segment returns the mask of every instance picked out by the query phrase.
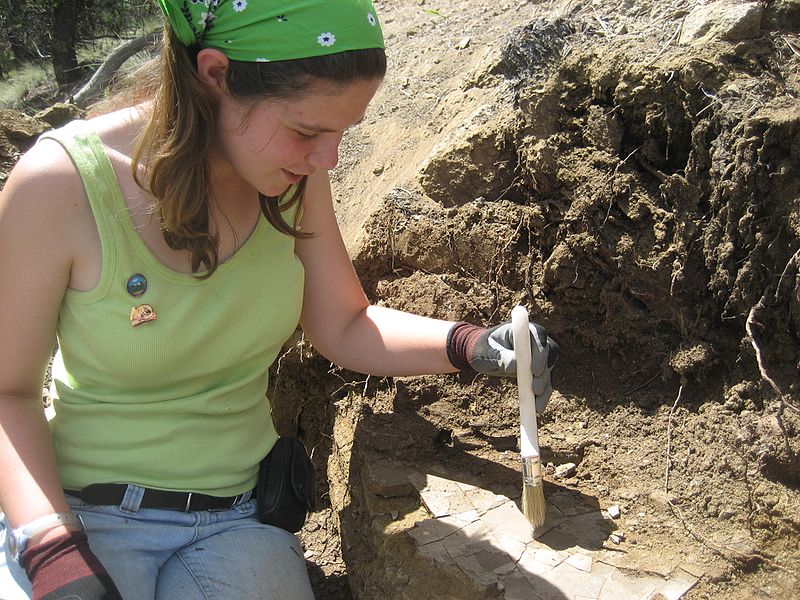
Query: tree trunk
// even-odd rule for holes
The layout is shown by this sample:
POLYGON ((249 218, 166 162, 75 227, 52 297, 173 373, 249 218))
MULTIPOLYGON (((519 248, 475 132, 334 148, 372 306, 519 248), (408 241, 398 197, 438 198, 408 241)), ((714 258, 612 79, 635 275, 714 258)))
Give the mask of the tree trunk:
POLYGON ((59 87, 65 87, 79 78, 78 64, 75 46, 77 21, 76 0, 57 0, 54 7, 53 20, 52 61, 55 77, 59 87))

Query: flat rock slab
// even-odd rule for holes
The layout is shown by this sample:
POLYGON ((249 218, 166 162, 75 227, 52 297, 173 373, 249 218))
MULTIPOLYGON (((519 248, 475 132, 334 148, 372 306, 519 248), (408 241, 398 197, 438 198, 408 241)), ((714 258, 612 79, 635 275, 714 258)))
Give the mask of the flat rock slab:
POLYGON ((528 521, 513 500, 480 488, 434 475, 413 473, 409 478, 432 517, 416 523, 409 533, 421 556, 438 564, 455 566, 474 583, 490 590, 499 590, 507 600, 679 600, 698 582, 695 568, 670 565, 649 565, 646 571, 630 567, 633 557, 624 569, 616 567, 604 545, 616 525, 597 508, 569 494, 554 494, 553 501, 548 501, 546 524, 534 533, 528 521))

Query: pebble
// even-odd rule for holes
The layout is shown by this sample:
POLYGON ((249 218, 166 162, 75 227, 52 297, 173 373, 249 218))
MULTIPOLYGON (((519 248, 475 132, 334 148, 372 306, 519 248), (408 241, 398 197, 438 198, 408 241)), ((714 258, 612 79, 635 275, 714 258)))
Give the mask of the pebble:
POLYGON ((560 478, 565 478, 570 477, 575 474, 576 468, 576 464, 572 463, 563 463, 565 464, 558 465, 555 469, 555 477, 560 478))
POLYGON ((608 510, 609 516, 613 519, 617 519, 619 518, 621 513, 620 508, 618 505, 613 505, 608 508, 608 510))
POLYGON ((456 46, 456 49, 462 50, 467 48, 472 40, 468 37, 465 37, 460 40, 456 46))
POLYGON ((625 538, 624 534, 621 532, 616 532, 618 533, 611 534, 609 538, 614 544, 620 544, 625 538))

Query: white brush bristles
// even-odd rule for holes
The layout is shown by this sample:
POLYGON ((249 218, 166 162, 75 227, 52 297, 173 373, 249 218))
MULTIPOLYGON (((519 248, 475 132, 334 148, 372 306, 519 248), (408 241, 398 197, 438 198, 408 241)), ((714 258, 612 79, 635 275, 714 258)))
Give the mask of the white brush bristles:
POLYGON ((546 517, 546 504, 543 490, 543 486, 540 484, 535 486, 529 485, 523 485, 522 498, 522 506, 524 514, 534 529, 540 528, 544 524, 546 517))

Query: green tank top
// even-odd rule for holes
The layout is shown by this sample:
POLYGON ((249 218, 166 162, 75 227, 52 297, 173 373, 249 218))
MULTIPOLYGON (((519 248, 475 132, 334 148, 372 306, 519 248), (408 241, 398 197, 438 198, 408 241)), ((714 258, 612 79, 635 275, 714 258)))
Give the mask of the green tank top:
POLYGON ((153 256, 135 229, 111 165, 99 137, 80 121, 42 136, 59 142, 69 153, 83 181, 99 233, 102 250, 102 274, 94 291, 67 290, 61 306, 57 330, 59 350, 52 368, 55 416, 49 421, 62 486, 71 490, 95 483, 133 483, 152 488, 200 492, 220 496, 235 495, 254 487, 258 464, 277 440, 267 396, 268 368, 299 322, 304 277, 301 263, 294 252, 294 239, 275 230, 262 215, 246 243, 206 281, 168 269, 153 256), (132 310, 147 304, 156 318, 132 327, 132 310))

